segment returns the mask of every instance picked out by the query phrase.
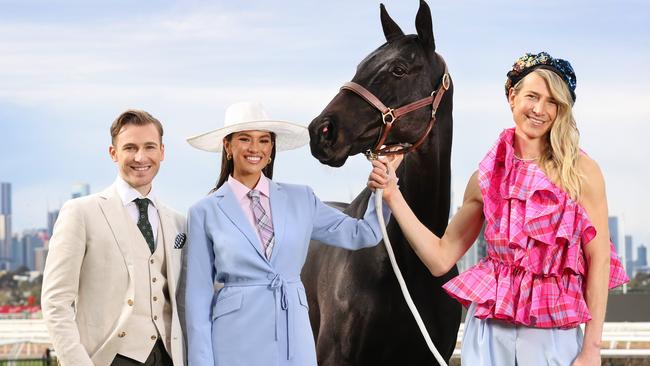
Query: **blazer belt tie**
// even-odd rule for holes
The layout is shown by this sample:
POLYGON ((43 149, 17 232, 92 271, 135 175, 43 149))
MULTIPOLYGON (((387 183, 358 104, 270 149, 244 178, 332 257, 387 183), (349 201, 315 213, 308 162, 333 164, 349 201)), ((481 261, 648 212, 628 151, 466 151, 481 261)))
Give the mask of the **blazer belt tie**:
POLYGON ((279 337, 280 321, 280 316, 282 311, 287 311, 287 360, 293 359, 294 354, 293 345, 294 331, 294 305, 287 293, 287 285, 301 282, 300 278, 285 279, 279 274, 270 273, 268 276, 269 281, 257 280, 235 281, 227 283, 224 286, 267 286, 274 292, 275 306, 275 340, 277 341, 279 337))

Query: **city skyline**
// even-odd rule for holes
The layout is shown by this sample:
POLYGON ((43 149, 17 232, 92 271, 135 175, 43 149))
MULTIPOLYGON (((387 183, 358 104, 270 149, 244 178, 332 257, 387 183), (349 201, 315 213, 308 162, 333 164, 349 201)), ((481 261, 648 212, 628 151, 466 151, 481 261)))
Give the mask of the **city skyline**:
MULTIPOLYGON (((6 269, 14 270, 24 265, 31 270, 42 271, 47 253, 47 242, 52 232, 53 225, 60 211, 56 209, 47 212, 47 228, 37 226, 24 229, 20 232, 14 232, 9 239, 9 250, 4 261, 7 265, 6 269)), ((611 239, 618 253, 625 265, 628 276, 633 279, 637 272, 648 273, 647 260, 648 262, 647 247, 644 243, 635 243, 632 235, 623 231, 623 226, 618 216, 609 216, 608 221, 611 239)), ((486 255, 484 234, 482 229, 476 242, 458 262, 459 271, 463 271, 477 263, 480 259, 486 255)), ((0 182, 2 186, 2 213, 11 212, 11 185, 6 182, 0 182)), ((71 200, 91 194, 90 187, 87 183, 77 182, 72 186, 71 200)), ((3 269, 3 261, 0 259, 0 269, 3 269)))
MULTIPOLYGON (((47 250, 43 248, 52 232, 53 224, 58 216, 59 210, 55 209, 47 212, 47 227, 35 226, 23 229, 19 232, 14 232, 9 242, 8 248, 21 253, 8 253, 7 258, 24 262, 27 267, 33 270, 37 270, 42 267, 47 250), (29 253, 35 250, 45 250, 45 253, 29 253), (32 244, 35 240, 42 243, 36 245, 32 244), (43 237, 41 233, 46 233, 47 237, 43 237)), ((633 278, 637 271, 647 271, 647 244, 633 240, 634 236, 627 232, 623 231, 624 226, 619 216, 608 216, 608 223, 611 239, 619 255, 625 263, 626 271, 629 277, 633 278)), ((485 256, 485 244, 482 231, 474 244, 458 263, 460 272, 475 264, 479 259, 485 256)), ((91 194, 89 183, 76 182, 72 187, 70 199, 77 198, 91 194)), ((5 202, 11 202, 11 185, 6 182, 1 182, 3 189, 2 201, 3 205, 3 212, 11 212, 11 204, 5 202)), ((12 269, 19 267, 19 263, 13 263, 12 269)), ((454 211, 450 210, 452 216, 454 211)))
MULTIPOLYGON (((219 156, 192 150, 183 138, 221 126, 226 105, 245 99, 260 99, 273 117, 306 125, 321 111, 342 84, 353 76, 356 63, 384 41, 379 20, 379 5, 374 1, 289 2, 257 3, 184 1, 138 2, 118 1, 106 4, 67 0, 53 4, 31 1, 7 1, 0 16, 0 46, 4 49, 0 65, 0 125, 2 129, 0 181, 13 183, 12 232, 35 226, 46 227, 47 212, 59 207, 70 195, 73 183, 87 182, 95 193, 113 182, 117 170, 108 157, 108 126, 117 115, 128 107, 144 108, 163 121, 165 128, 166 157, 154 187, 166 203, 182 212, 208 192, 217 178, 219 156)), ((633 235, 635 244, 650 244, 649 216, 650 196, 644 182, 650 181, 650 172, 643 168, 650 157, 650 145, 644 140, 650 130, 649 91, 650 74, 644 71, 650 59, 649 5, 641 1, 584 1, 529 4, 498 1, 487 3, 472 1, 455 3, 430 1, 438 52, 446 59, 454 84, 453 188, 457 205, 470 175, 502 129, 513 125, 502 88, 506 70, 522 52, 547 50, 552 55, 569 59, 576 69, 578 81, 575 112, 581 134, 582 148, 599 163, 606 180, 610 216, 621 216, 625 233, 633 235)), ((311 157, 307 147, 278 155, 275 180, 309 184, 323 200, 350 201, 364 186, 370 166, 361 156, 354 157, 341 169, 326 168, 311 157)), ((417 1, 385 1, 387 10, 406 33, 413 33, 417 1)))

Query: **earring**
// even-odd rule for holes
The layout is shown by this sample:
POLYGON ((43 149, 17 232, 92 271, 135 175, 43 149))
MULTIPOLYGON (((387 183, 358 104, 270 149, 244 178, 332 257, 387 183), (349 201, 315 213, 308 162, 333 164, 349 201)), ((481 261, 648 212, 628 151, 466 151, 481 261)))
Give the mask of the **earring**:
POLYGON ((226 152, 226 158, 227 160, 231 160, 232 159, 232 155, 228 152, 226 152))
POLYGON ((270 157, 269 156, 268 163, 266 164, 270 164, 272 162, 272 158, 270 157))

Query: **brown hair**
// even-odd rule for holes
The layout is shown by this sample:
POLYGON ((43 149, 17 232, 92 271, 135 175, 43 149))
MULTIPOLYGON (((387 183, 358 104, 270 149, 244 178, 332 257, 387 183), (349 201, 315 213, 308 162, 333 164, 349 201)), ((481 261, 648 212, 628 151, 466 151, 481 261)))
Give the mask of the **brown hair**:
POLYGON ((152 116, 147 111, 133 109, 129 109, 118 116, 112 124, 110 128, 111 140, 112 144, 114 144, 117 136, 125 125, 131 124, 141 126, 149 124, 154 124, 160 135, 160 141, 162 144, 163 128, 161 122, 152 116))
MULTIPOLYGON (((220 176, 215 187, 208 193, 212 193, 216 191, 227 181, 229 176, 234 172, 234 165, 233 160, 227 158, 227 154, 224 147, 222 154, 221 169, 220 176)), ((271 132, 271 140, 273 144, 271 155, 271 161, 266 165, 262 171, 267 178, 272 179, 273 173, 273 168, 275 160, 276 152, 276 147, 275 143, 276 139, 275 133, 271 132)), ((230 143, 234 134, 234 132, 224 138, 230 143)))

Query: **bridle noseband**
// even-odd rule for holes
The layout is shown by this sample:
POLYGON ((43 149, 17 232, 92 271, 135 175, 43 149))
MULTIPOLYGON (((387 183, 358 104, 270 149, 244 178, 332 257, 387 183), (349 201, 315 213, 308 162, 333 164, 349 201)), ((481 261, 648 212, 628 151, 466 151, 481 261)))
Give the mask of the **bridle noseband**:
POLYGON ((382 120, 385 127, 381 132, 374 149, 369 149, 364 153, 368 159, 375 159, 379 156, 393 155, 398 154, 405 154, 416 149, 423 143, 435 124, 437 110, 444 94, 450 88, 450 77, 445 63, 445 70, 437 89, 432 92, 429 96, 395 109, 387 107, 372 93, 362 86, 354 82, 346 82, 341 88, 341 90, 348 90, 353 92, 358 95, 371 105, 380 111, 382 115, 382 120), (414 144, 406 143, 399 143, 387 146, 383 146, 395 122, 404 115, 430 105, 432 108, 431 117, 428 125, 425 131, 422 135, 414 144))

